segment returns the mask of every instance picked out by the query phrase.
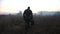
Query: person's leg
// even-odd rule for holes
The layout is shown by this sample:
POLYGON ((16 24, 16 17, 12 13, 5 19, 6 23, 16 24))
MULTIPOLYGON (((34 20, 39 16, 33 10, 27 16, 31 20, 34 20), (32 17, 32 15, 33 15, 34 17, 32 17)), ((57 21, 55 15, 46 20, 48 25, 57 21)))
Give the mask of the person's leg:
POLYGON ((27 21, 27 27, 30 28, 29 21, 27 21))
POLYGON ((34 20, 31 20, 31 25, 34 25, 34 20))
POLYGON ((25 23, 25 29, 27 30, 29 27, 30 29, 29 22, 27 21, 25 21, 26 25, 25 23))

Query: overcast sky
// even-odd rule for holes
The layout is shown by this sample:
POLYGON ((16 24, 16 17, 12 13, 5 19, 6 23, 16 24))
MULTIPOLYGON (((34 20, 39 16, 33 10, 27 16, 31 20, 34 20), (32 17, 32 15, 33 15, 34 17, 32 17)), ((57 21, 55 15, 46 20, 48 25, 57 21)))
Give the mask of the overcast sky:
POLYGON ((23 11, 22 12, 26 9, 27 9, 28 6, 30 6, 32 11, 34 12, 32 13, 37 13, 39 11, 60 11, 60 0, 0 0, 0 13, 18 13, 19 11, 23 11))

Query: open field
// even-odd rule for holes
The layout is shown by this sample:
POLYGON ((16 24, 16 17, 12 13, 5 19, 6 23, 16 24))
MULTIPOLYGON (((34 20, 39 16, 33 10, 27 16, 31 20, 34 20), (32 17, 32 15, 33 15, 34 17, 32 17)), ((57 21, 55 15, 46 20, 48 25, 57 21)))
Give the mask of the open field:
MULTIPOLYGON (((27 33, 28 34, 60 34, 60 16, 34 16, 34 19, 33 17, 35 25, 31 27, 27 33)), ((26 34, 24 33, 25 31, 25 24, 22 16, 0 16, 0 34, 26 34)))

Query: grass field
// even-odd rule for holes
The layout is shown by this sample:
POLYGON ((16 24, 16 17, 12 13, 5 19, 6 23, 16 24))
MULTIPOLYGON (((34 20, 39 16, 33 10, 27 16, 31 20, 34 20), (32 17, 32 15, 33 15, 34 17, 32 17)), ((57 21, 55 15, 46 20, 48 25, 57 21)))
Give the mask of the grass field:
MULTIPOLYGON (((60 34, 60 16, 34 16, 33 20, 34 18, 34 23, 35 23, 27 32, 27 34, 60 34)), ((25 34, 25 23, 22 16, 0 16, 0 34, 25 34)))

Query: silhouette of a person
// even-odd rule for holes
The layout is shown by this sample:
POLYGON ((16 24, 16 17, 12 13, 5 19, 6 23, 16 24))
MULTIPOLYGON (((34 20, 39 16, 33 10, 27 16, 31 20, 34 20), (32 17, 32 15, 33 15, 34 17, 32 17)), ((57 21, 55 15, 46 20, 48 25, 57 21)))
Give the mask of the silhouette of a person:
POLYGON ((24 19, 26 24, 27 24, 28 28, 30 27, 29 23, 31 23, 31 25, 34 25, 33 16, 33 14, 31 10, 30 11, 30 7, 29 7, 24 11, 23 16, 24 19))

